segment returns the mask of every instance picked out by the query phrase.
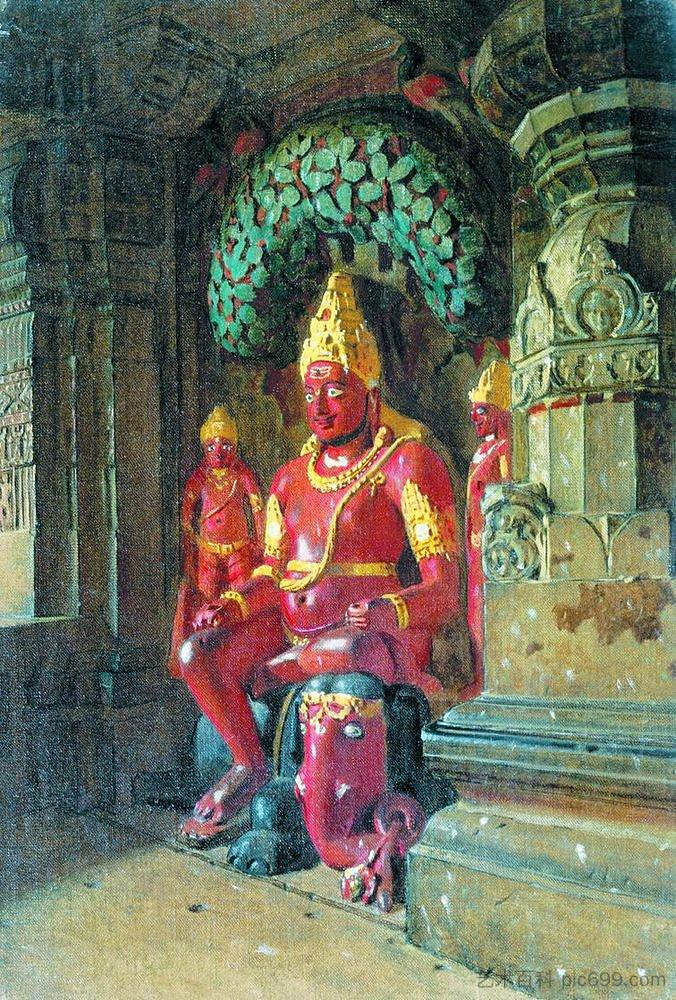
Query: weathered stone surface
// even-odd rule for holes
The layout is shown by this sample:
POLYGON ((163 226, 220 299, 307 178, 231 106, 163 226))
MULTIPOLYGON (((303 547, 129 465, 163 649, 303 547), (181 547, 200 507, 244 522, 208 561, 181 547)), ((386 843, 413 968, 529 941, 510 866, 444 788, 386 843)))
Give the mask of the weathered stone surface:
POLYGON ((560 581, 486 585, 486 691, 495 694, 517 694, 538 697, 585 697, 633 700, 669 697, 672 690, 671 667, 676 640, 676 611, 671 584, 663 580, 639 580, 631 584, 618 581, 586 583, 560 581))

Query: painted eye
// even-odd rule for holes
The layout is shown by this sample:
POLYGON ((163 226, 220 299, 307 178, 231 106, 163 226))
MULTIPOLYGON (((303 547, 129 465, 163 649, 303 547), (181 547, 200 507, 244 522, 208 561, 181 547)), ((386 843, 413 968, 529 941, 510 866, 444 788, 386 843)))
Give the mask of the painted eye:
POLYGON ((331 398, 335 398, 339 397, 343 395, 343 390, 336 387, 330 387, 327 391, 327 395, 331 398))
POLYGON ((350 739, 358 739, 362 738, 364 734, 364 730, 362 726, 356 723, 347 723, 343 729, 343 734, 350 739))
POLYGON ((308 391, 305 395, 306 401, 307 403, 311 403, 313 401, 314 397, 313 393, 309 392, 308 391))

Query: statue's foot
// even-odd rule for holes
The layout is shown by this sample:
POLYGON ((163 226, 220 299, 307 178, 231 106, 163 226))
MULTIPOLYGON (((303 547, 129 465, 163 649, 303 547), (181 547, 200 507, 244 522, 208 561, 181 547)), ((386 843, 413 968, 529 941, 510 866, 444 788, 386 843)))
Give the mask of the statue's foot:
POLYGON ((196 803, 192 815, 185 820, 179 830, 178 839, 193 847, 215 846, 217 841, 224 839, 228 832, 227 827, 229 822, 238 811, 250 803, 255 794, 269 780, 265 770, 255 770, 242 765, 236 764, 196 803))
POLYGON ((252 875, 265 876, 313 867, 319 859, 308 837, 297 831, 281 831, 266 829, 255 829, 246 832, 228 848, 228 862, 239 870, 252 875))

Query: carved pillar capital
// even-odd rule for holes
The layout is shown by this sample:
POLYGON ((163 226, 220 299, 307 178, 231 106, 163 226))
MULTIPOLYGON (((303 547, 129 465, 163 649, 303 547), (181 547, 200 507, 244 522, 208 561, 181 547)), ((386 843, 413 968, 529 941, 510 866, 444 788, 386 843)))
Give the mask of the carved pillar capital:
POLYGON ((500 483, 487 486, 480 506, 486 519, 482 540, 482 558, 484 571, 487 579, 496 582, 538 579, 544 559, 546 518, 553 506, 543 485, 536 483, 500 483))

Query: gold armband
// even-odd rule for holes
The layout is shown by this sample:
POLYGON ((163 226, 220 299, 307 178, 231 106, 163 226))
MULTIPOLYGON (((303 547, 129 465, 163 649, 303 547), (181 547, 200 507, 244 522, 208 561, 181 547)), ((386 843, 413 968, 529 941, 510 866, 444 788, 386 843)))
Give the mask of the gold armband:
POLYGON ((284 526, 282 513, 277 497, 273 494, 271 494, 267 503, 265 532, 264 551, 265 555, 276 559, 281 560, 283 552, 284 542, 284 526))
POLYGON ((392 604, 396 612, 399 629, 406 629, 409 624, 409 609, 404 599, 400 594, 394 593, 388 593, 381 596, 392 604))
POLYGON ((442 514, 412 479, 408 479, 404 486, 401 497, 401 508, 410 545, 416 561, 433 556, 440 555, 448 556, 457 551, 455 520, 451 509, 442 514))
POLYGON ((242 616, 242 621, 246 620, 249 615, 249 607, 243 595, 237 591, 233 590, 229 590, 222 592, 219 596, 219 602, 234 601, 238 606, 242 616))
POLYGON ((254 514, 261 513, 263 509, 263 505, 261 496, 256 493, 248 493, 249 500, 252 511, 254 514))
POLYGON ((252 578, 270 578, 278 585, 280 578, 280 573, 270 565, 266 564, 261 564, 254 569, 251 575, 252 578))

